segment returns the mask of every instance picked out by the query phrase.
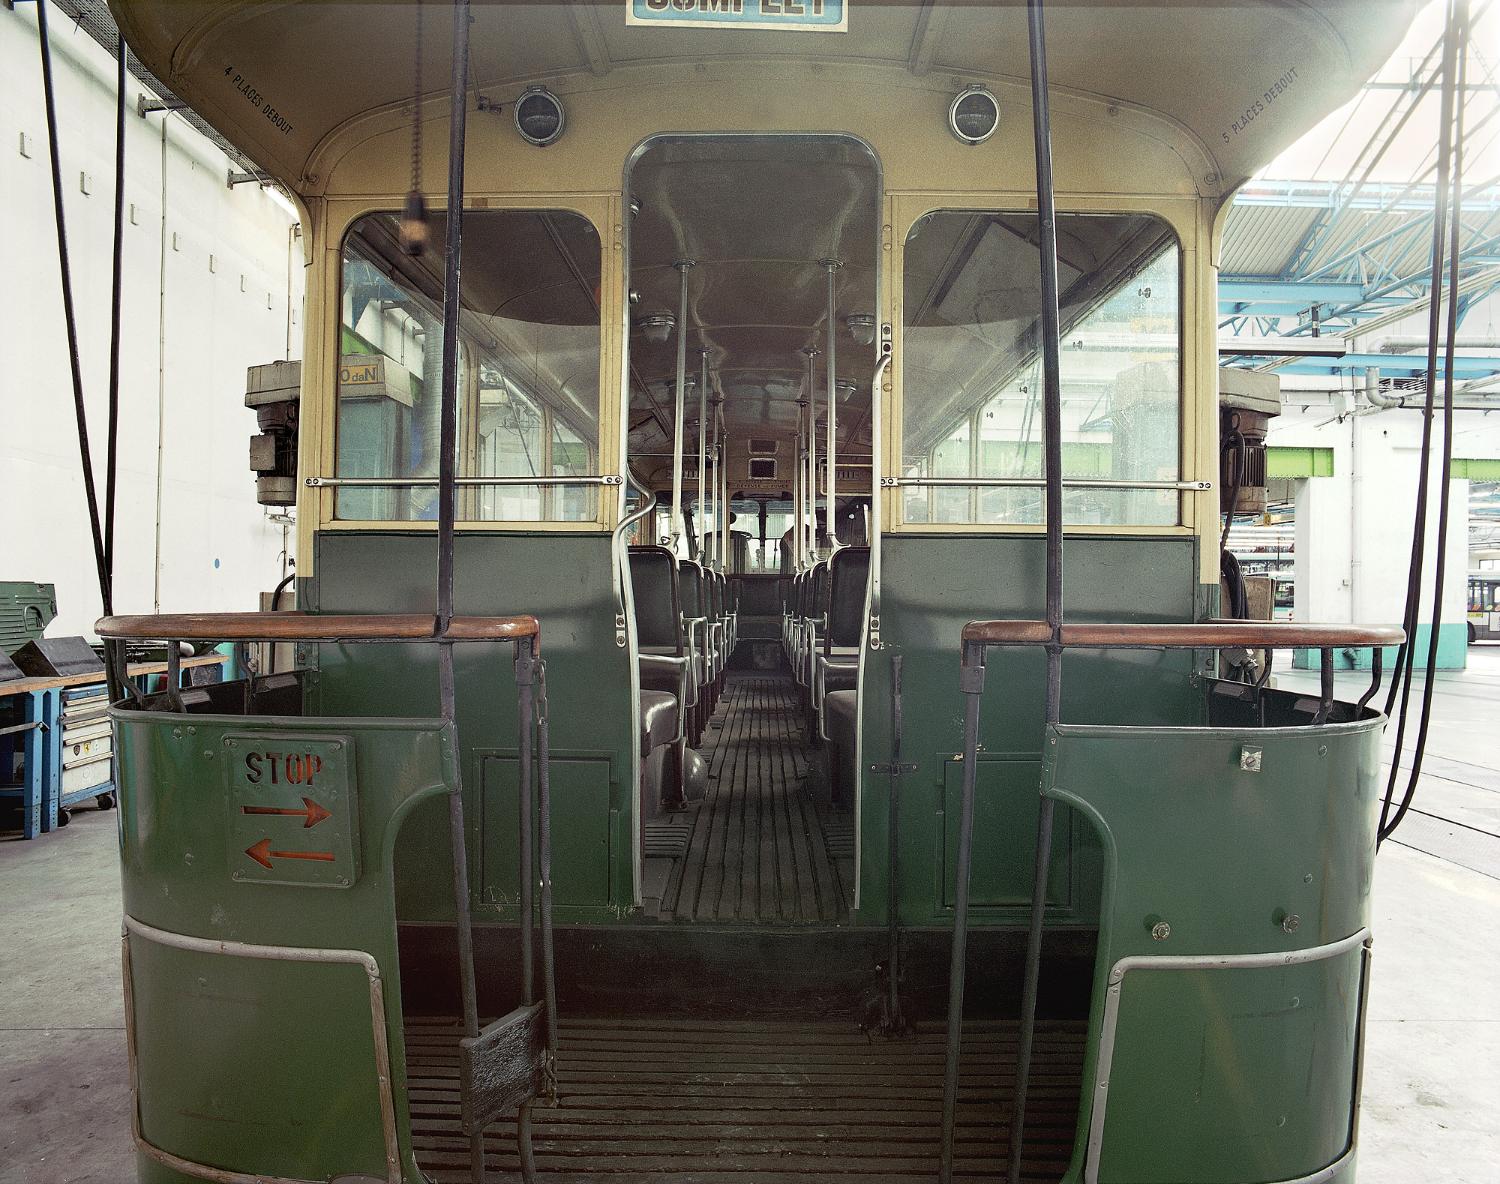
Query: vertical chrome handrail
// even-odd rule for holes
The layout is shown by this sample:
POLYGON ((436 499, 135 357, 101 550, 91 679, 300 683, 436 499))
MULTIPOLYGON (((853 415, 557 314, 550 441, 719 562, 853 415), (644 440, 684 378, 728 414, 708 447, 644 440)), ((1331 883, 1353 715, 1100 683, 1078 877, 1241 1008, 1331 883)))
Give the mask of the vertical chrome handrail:
POLYGON ((883 455, 883 381, 893 361, 892 325, 884 322, 881 327, 880 354, 873 372, 871 384, 871 500, 869 533, 870 561, 866 620, 868 644, 871 650, 879 650, 881 646, 881 541, 883 526, 883 455))

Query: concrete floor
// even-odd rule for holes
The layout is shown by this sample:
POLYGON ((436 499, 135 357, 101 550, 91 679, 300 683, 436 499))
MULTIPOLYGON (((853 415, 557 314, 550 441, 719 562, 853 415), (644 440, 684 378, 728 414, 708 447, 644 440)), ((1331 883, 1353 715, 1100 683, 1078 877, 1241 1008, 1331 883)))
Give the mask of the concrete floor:
MULTIPOLYGON (((1439 678, 1428 757, 1416 815, 1381 852, 1376 883, 1375 948, 1361 1129, 1360 1184, 1496 1184, 1500 1173, 1500 887, 1500 646, 1471 647, 1468 671, 1439 678)), ((66 1184, 133 1180, 125 1048, 119 980, 119 895, 115 814, 88 809, 75 812, 72 826, 31 842, 0 833, 0 1181, 4 1184, 66 1184)), ((1340 676, 1341 698, 1361 685, 1361 678, 1340 676)), ((1301 673, 1278 676, 1283 685, 1314 685, 1301 673)))

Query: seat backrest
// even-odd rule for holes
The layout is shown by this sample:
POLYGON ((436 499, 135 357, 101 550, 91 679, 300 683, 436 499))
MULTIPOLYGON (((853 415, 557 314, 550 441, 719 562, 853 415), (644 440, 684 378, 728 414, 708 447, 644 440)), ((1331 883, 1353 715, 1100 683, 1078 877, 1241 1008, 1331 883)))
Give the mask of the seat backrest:
POLYGON ((828 565, 826 561, 820 561, 811 571, 811 588, 806 616, 821 617, 827 611, 828 565))
POLYGON ((689 619, 708 616, 704 609, 705 601, 703 588, 704 576, 703 569, 694 561, 681 561, 678 565, 680 608, 681 615, 689 619))
POLYGON ((633 590, 638 645, 658 647, 671 646, 681 654, 680 611, 677 564, 671 551, 659 545, 633 546, 629 549, 629 567, 633 590))
POLYGON ((870 562, 870 548, 850 546, 839 549, 829 560, 828 624, 824 634, 824 652, 829 653, 833 647, 858 647, 861 643, 864 609, 870 562))
POLYGON ((723 597, 722 578, 717 572, 710 571, 705 574, 708 592, 709 614, 714 619, 723 617, 723 597))

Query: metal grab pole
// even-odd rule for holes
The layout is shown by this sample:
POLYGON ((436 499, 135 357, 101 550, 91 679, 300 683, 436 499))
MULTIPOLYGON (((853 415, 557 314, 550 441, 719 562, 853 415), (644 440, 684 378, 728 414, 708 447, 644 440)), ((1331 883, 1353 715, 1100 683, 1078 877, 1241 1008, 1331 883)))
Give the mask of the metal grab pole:
POLYGON ((707 495, 707 438, 706 434, 708 353, 706 349, 700 350, 701 370, 699 389, 697 435, 697 515, 700 558, 708 569, 710 564, 712 547, 712 534, 707 507, 710 499, 707 495))
POLYGON ((718 467, 721 545, 721 571, 730 572, 733 562, 728 470, 727 465, 727 430, 723 414, 722 399, 716 405, 715 414, 718 467))
MULTIPOLYGON (((534 833, 532 785, 535 663, 530 646, 519 640, 516 645, 515 673, 518 690, 518 753, 519 775, 518 810, 518 868, 521 999, 523 1006, 534 1002, 534 884, 533 855, 534 833)), ((520 1103, 517 1118, 518 1148, 523 1179, 529 1184, 534 1180, 536 1171, 531 1139, 530 1100, 520 1103)), ((474 1183, 482 1184, 482 1177, 474 1183)))
POLYGON ((677 326, 676 379, 673 446, 672 499, 670 514, 670 547, 680 557, 680 544, 685 532, 682 510, 685 399, 686 391, 686 338, 688 307, 688 272, 694 265, 692 261, 682 260, 673 264, 680 272, 680 296, 677 326))
MULTIPOLYGON (((1038 204, 1043 375, 1046 560, 1046 616, 1051 635, 1047 648, 1045 718, 1048 728, 1060 722, 1063 597, 1063 506, 1062 491, 1058 267, 1043 0, 1027 0, 1038 204)), ((1042 938, 1055 806, 1052 798, 1042 795, 1039 804, 1030 923, 1025 964, 1010 1145, 1009 1184, 1019 1184, 1030 1066, 1034 1037, 1042 938)))
MULTIPOLYGON (((445 635, 454 613, 454 530, 456 510, 457 401, 458 332, 461 303, 462 218, 464 182, 469 16, 469 0, 456 0, 453 21, 452 79, 443 310, 439 488, 437 611, 435 625, 438 635, 445 635)), ((465 1037, 477 1038, 479 1028, 468 876, 461 761, 456 756, 449 798, 450 845, 453 863, 453 885, 465 1037)), ((441 716, 450 728, 456 730, 456 700, 453 643, 446 640, 439 642, 439 687, 441 716)), ((470 1171, 475 1184, 482 1184, 486 1168, 482 1130, 470 1135, 470 1171)))
POLYGON ((975 647, 975 661, 971 664, 966 646, 961 668, 961 689, 966 697, 960 821, 956 858, 954 926, 950 957, 949 992, 943 1094, 939 1184, 951 1184, 953 1175, 954 1141, 961 1047, 966 965, 966 954, 980 701, 984 682, 983 647, 975 647))
POLYGON ((839 260, 829 259, 824 261, 827 272, 827 316, 828 320, 826 376, 826 440, 825 449, 827 472, 826 495, 826 527, 830 540, 830 555, 839 549, 836 525, 836 421, 837 417, 836 400, 836 291, 835 274, 842 264, 839 260))
POLYGON ((804 471, 802 452, 804 428, 802 418, 805 413, 805 402, 798 401, 799 417, 796 441, 794 445, 794 462, 792 478, 793 510, 793 551, 794 571, 801 572, 803 565, 803 544, 804 540, 803 519, 803 503, 802 480, 804 471))
POLYGON ((817 560, 818 538, 816 524, 816 460, 817 456, 816 429, 815 359, 821 351, 811 346, 804 350, 807 360, 806 396, 807 408, 803 485, 806 506, 804 520, 808 540, 805 549, 808 565, 812 566, 817 560))

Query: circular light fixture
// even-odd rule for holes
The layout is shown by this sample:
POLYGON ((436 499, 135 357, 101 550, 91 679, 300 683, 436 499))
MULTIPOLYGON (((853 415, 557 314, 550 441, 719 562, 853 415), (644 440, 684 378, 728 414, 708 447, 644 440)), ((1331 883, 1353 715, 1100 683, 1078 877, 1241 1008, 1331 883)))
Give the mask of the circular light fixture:
POLYGON ((840 402, 847 402, 858 390, 858 384, 850 380, 845 379, 841 379, 835 382, 835 389, 840 402))
POLYGON ((549 146, 561 137, 565 124, 565 115, 561 101, 544 87, 537 86, 527 89, 515 104, 514 117, 518 133, 528 142, 539 147, 549 146))
POLYGON ((676 317, 669 313, 647 315, 637 320, 637 325, 647 342, 655 344, 665 343, 669 339, 676 324, 676 317))
POLYGON ((988 89, 976 85, 968 88, 955 97, 948 109, 948 123, 950 131, 961 141, 970 145, 977 145, 989 139, 997 129, 1000 115, 998 100, 988 89))
POLYGON ((853 340, 861 346, 869 346, 874 342, 876 327, 876 318, 871 314, 851 314, 846 319, 846 326, 853 340))

